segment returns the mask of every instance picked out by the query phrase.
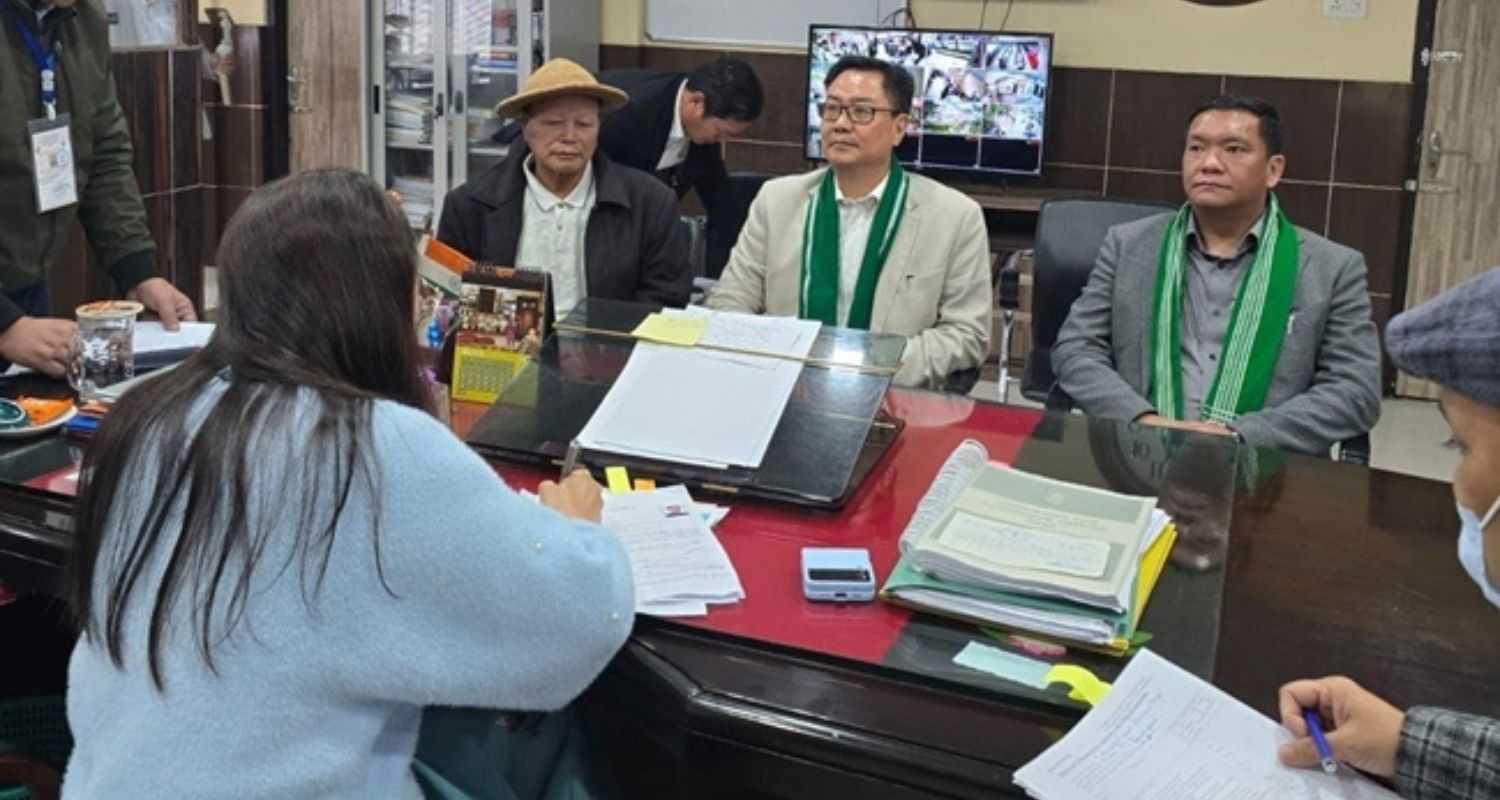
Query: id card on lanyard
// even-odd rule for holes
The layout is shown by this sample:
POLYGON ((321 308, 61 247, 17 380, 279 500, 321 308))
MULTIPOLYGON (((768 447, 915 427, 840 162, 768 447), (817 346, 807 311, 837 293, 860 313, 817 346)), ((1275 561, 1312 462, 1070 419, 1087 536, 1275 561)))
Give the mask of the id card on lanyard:
POLYGON ((57 113, 57 46, 55 34, 45 46, 27 20, 12 6, 7 3, 19 34, 40 75, 40 98, 47 117, 28 121, 28 137, 33 155, 34 175, 39 213, 47 213, 78 202, 76 175, 70 129, 70 116, 57 113))

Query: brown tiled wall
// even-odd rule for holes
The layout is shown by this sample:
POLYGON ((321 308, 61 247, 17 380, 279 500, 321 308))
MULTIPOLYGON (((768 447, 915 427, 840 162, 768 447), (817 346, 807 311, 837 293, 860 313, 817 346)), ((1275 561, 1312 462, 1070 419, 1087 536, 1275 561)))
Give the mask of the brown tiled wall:
MULTIPOLYGON (((135 172, 157 248, 158 270, 201 304, 202 265, 216 226, 213 216, 205 210, 209 193, 203 184, 197 147, 202 135, 203 86, 198 77, 200 55, 197 48, 118 50, 112 58, 119 100, 129 123, 135 158, 135 172)), ((49 273, 54 313, 65 314, 85 300, 114 295, 115 288, 105 273, 95 264, 80 227, 75 227, 66 256, 49 273)))
MULTIPOLYGON (((265 181, 264 91, 260 81, 263 46, 273 40, 274 28, 237 28, 236 33, 236 68, 232 80, 233 106, 220 106, 217 84, 201 79, 201 51, 196 47, 115 51, 112 60, 120 102, 129 122, 135 154, 135 172, 157 248, 159 270, 202 307, 203 267, 213 262, 221 227, 252 189, 265 181)), ((49 275, 54 313, 65 314, 85 300, 115 295, 115 287, 94 261, 80 227, 75 228, 66 254, 49 275)))
MULTIPOLYGON (((1178 170, 1186 118, 1198 103, 1222 92, 1262 95, 1281 111, 1288 171, 1278 194, 1294 222, 1363 252, 1369 265, 1371 299, 1381 328, 1392 312, 1393 290, 1407 267, 1407 254, 1398 248, 1403 219, 1403 188, 1410 146, 1408 140, 1413 88, 1410 84, 1278 79, 1059 67, 1054 70, 1049 138, 1043 177, 1011 184, 1176 203, 1183 201, 1178 170)), ((755 67, 768 89, 766 114, 741 139, 725 145, 730 169, 787 173, 807 169, 802 150, 806 58, 797 54, 735 52, 755 67)), ((686 71, 719 53, 701 50, 602 45, 601 64, 604 69, 639 67, 686 71)))

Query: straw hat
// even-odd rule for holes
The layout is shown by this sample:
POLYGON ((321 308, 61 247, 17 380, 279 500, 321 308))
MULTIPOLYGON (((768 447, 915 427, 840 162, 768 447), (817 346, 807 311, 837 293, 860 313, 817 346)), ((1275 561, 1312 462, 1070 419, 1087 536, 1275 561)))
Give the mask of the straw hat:
POLYGON ((600 102, 602 112, 612 111, 626 104, 629 98, 625 92, 598 82, 590 72, 575 62, 564 58, 554 58, 532 73, 524 90, 499 103, 495 110, 497 115, 503 117, 519 116, 532 104, 564 95, 581 95, 593 98, 600 102))

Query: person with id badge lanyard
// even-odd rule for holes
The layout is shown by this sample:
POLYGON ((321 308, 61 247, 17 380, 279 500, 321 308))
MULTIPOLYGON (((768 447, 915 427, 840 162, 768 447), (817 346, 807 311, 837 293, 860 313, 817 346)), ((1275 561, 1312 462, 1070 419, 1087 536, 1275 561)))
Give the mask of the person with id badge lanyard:
POLYGON ((107 14, 100 0, 0 0, 0 22, 6 45, 0 52, 0 124, 22 128, 0 138, 0 265, 0 371, 16 364, 55 376, 64 374, 75 326, 70 319, 52 318, 46 277, 65 249, 75 220, 81 223, 92 250, 121 292, 157 314, 170 330, 180 321, 197 319, 192 301, 156 272, 155 249, 133 170, 133 156, 127 121, 116 97, 110 61, 107 14))

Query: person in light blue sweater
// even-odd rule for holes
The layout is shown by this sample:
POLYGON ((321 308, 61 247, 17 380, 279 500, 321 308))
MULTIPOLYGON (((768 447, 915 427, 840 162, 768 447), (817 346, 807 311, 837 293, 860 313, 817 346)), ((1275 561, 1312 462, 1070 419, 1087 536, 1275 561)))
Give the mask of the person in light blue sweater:
POLYGON ((601 490, 584 471, 541 488, 539 504, 519 497, 427 411, 414 326, 416 272, 410 235, 400 214, 369 179, 349 171, 313 171, 270 184, 253 194, 226 230, 218 254, 223 304, 217 329, 206 347, 173 371, 125 394, 101 427, 85 458, 67 592, 83 632, 70 663, 67 712, 77 744, 65 773, 64 798, 421 798, 412 767, 423 709, 434 705, 544 712, 562 708, 588 686, 626 639, 633 621, 634 593, 627 556, 618 541, 598 526, 601 490))

